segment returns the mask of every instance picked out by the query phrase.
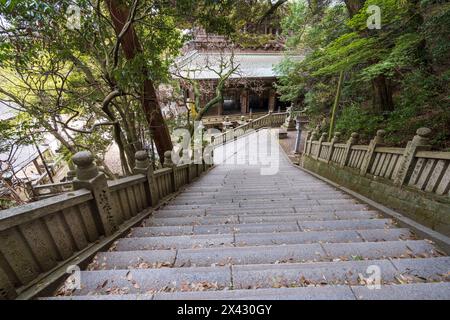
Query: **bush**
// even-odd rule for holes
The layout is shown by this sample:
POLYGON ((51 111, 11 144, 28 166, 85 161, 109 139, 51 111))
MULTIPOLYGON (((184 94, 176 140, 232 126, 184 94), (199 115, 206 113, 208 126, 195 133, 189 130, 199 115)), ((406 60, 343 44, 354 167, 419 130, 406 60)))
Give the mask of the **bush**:
POLYGON ((354 132, 359 133, 363 142, 367 142, 375 136, 377 130, 381 129, 384 118, 381 116, 375 115, 358 105, 354 104, 349 106, 342 109, 337 118, 336 123, 336 131, 342 133, 343 137, 347 138, 354 132))

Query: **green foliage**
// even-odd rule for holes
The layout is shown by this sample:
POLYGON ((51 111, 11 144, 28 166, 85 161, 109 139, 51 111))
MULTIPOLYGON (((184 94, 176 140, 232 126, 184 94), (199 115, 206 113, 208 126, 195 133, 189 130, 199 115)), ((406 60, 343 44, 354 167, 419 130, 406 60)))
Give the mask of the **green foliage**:
POLYGON ((344 108, 339 115, 336 124, 336 131, 342 133, 344 137, 349 137, 351 133, 356 132, 360 134, 363 141, 368 141, 375 135, 376 131, 380 129, 384 119, 382 116, 372 114, 371 112, 365 109, 358 105, 351 105, 344 108))
POLYGON ((298 62, 288 58, 277 68, 282 75, 277 87, 284 101, 302 100, 312 119, 312 128, 319 124, 325 132, 336 91, 336 81, 340 72, 345 71, 345 79, 336 126, 336 130, 348 136, 354 131, 361 133, 367 140, 373 137, 378 129, 385 129, 388 133, 386 138, 389 143, 401 146, 411 139, 417 129, 424 126, 432 128, 434 133, 433 145, 438 148, 448 148, 450 144, 450 101, 449 67, 450 63, 450 43, 447 38, 450 33, 450 3, 423 1, 366 0, 360 12, 350 18, 344 5, 331 5, 326 7, 319 13, 311 11, 305 1, 292 2, 288 15, 283 22, 290 53, 305 54, 305 60, 298 62), (394 110, 383 113, 374 107, 377 95, 383 90, 375 91, 376 82, 381 76, 384 80, 394 103, 394 110), (367 10, 372 4, 381 7, 382 28, 378 30, 368 30, 367 21, 372 13, 367 10))

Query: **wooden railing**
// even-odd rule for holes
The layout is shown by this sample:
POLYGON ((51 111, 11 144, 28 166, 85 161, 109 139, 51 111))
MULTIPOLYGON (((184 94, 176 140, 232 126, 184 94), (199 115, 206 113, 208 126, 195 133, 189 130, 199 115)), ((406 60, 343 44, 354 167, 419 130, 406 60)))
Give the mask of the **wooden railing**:
POLYGON ((386 147, 383 143, 384 131, 380 130, 369 145, 357 145, 358 134, 354 133, 346 144, 339 143, 340 134, 338 132, 331 142, 324 142, 326 133, 317 141, 317 134, 308 132, 304 150, 304 154, 322 162, 333 163, 356 170, 362 175, 369 175, 373 177, 380 177, 392 181, 398 186, 408 186, 422 191, 439 195, 449 195, 450 185, 450 152, 442 152, 430 151, 428 144, 429 129, 423 128, 418 130, 417 134, 407 147, 403 148, 386 147))
POLYGON ((250 130, 257 130, 262 128, 275 127, 280 127, 285 121, 288 114, 286 113, 269 113, 255 120, 249 121, 249 122, 238 127, 227 131, 221 134, 214 137, 213 145, 217 146, 233 141, 239 137, 245 134, 250 130))
POLYGON ((150 212, 150 207, 154 207, 164 198, 175 192, 201 174, 211 166, 204 163, 169 167, 154 172, 145 152, 137 152, 135 175, 114 181, 108 181, 93 163, 94 159, 89 153, 84 152, 76 155, 73 160, 77 167, 77 178, 73 183, 74 191, 11 209, 0 211, 0 299, 12 299, 42 281, 57 269, 62 267, 81 253, 93 247, 100 240, 116 233, 121 226, 135 217, 150 212))

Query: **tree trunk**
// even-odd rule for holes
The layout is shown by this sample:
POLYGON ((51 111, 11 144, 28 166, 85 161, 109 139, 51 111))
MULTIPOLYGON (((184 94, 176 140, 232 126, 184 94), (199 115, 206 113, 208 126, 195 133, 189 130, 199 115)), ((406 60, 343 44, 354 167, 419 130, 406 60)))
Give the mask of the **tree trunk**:
MULTIPOLYGON (((162 114, 156 92, 153 82, 149 78, 149 73, 145 65, 141 70, 145 76, 142 95, 141 97, 144 114, 149 124, 152 135, 154 139, 161 162, 164 162, 164 152, 172 150, 173 147, 169 131, 162 114)), ((129 16, 129 10, 124 2, 120 0, 106 0, 106 2, 117 37, 122 32, 129 16)), ((142 52, 138 38, 132 24, 121 38, 120 41, 126 60, 130 60, 134 59, 136 55, 142 52)))
POLYGON ((374 110, 378 113, 389 112, 394 110, 394 106, 393 102, 391 85, 389 80, 384 75, 380 75, 372 80, 373 90, 373 106, 374 110))
MULTIPOLYGON (((373 101, 372 105, 375 112, 380 113, 391 111, 394 109, 392 94, 392 90, 390 81, 384 75, 380 75, 372 80, 373 95, 372 99, 373 101)), ((364 6, 366 0, 344 0, 347 7, 350 17, 352 17, 358 13, 364 6)), ((371 62, 376 64, 376 61, 371 62)))

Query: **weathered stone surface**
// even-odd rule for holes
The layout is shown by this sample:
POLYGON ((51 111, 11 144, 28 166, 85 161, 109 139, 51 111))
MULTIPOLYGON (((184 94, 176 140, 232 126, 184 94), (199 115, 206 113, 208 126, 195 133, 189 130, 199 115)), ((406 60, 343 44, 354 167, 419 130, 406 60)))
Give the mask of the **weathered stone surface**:
POLYGON ((172 269, 168 268, 162 269, 132 270, 116 270, 98 271, 82 272, 81 277, 82 289, 77 291, 74 295, 103 294, 112 294, 116 291, 123 294, 132 293, 137 294, 149 293, 153 291, 180 289, 184 286, 197 285, 206 282, 212 284, 217 284, 217 289, 222 288, 229 287, 231 282, 231 275, 229 267, 217 267, 215 268, 200 268, 172 269))
POLYGON ((351 283, 358 283, 359 274, 366 275, 367 268, 372 265, 380 267, 383 277, 383 281, 389 282, 395 280, 395 276, 399 273, 388 260, 373 260, 371 261, 347 261, 316 263, 310 263, 294 264, 296 263, 273 265, 256 265, 233 266, 232 271, 234 287, 240 289, 245 289, 262 287, 305 286, 309 284, 332 285, 351 283))
POLYGON ((394 185, 394 183, 385 179, 373 180, 365 176, 361 176, 346 168, 341 168, 333 164, 326 164, 304 156, 304 167, 320 175, 389 207, 420 223, 446 235, 450 235, 450 215, 448 215, 450 204, 437 201, 434 196, 424 196, 424 194, 409 188, 400 188, 394 185))
POLYGON ((299 225, 302 231, 316 231, 327 230, 331 231, 336 230, 354 230, 377 229, 381 229, 386 228, 393 227, 391 220, 387 219, 376 219, 366 220, 360 219, 362 220, 347 220, 331 221, 309 222, 299 222, 299 225))
POLYGON ((363 286, 353 286, 352 289, 357 299, 362 300, 450 300, 450 283, 446 282, 442 283, 419 283, 413 284, 393 285, 383 286, 378 290, 371 290, 363 286))
POLYGON ((175 260, 176 254, 176 250, 160 250, 144 251, 113 252, 109 252, 99 253, 95 259, 94 270, 122 270, 146 268, 153 268, 159 265, 163 265, 167 267, 172 266, 175 260))
MULTIPOLYGON (((348 195, 304 172, 291 167, 284 155, 278 159, 279 171, 273 176, 261 176, 261 165, 248 165, 249 156, 230 151, 231 156, 244 161, 242 165, 219 165, 209 174, 188 187, 175 199, 159 210, 126 238, 115 243, 112 251, 98 254, 96 263, 90 267, 105 270, 82 272, 82 288, 74 293, 76 298, 99 299, 186 299, 251 299, 255 300, 276 299, 296 300, 311 299, 376 299, 382 297, 389 299, 408 294, 413 299, 448 298, 448 285, 430 283, 436 281, 449 281, 450 257, 440 257, 440 253, 429 241, 419 240, 407 229, 398 229, 391 219, 384 219, 367 205, 358 203, 348 195), (365 285, 374 267, 380 267, 382 290, 368 292, 365 285)), ((361 186, 378 195, 389 190, 377 190, 371 181, 361 181, 361 186)), ((415 200, 403 194, 394 200, 400 203, 415 200)))
POLYGON ((212 292, 173 293, 175 294, 158 293, 154 296, 154 300, 255 300, 253 301, 260 300, 352 300, 356 299, 348 286, 331 286, 329 287, 307 288, 289 288, 269 289, 247 290, 220 291, 212 292))
POLYGON ((222 235, 203 235, 181 236, 152 237, 148 238, 127 238, 119 240, 116 245, 116 251, 155 250, 181 249, 198 248, 205 248, 225 246, 233 246, 234 238, 232 234, 226 234, 222 235))
POLYGON ((179 250, 177 256, 175 264, 176 267, 195 265, 196 266, 205 266, 231 264, 239 265, 248 264, 261 264, 285 262, 296 262, 320 260, 324 258, 325 254, 323 250, 319 244, 304 244, 302 245, 270 246, 230 248, 221 248, 205 249, 179 250))
POLYGON ((236 234, 235 236, 236 246, 245 246, 268 245, 298 244, 305 243, 316 243, 338 242, 342 243, 353 242, 360 242, 364 240, 354 231, 326 231, 324 232, 304 232, 270 233, 246 234, 236 234))

